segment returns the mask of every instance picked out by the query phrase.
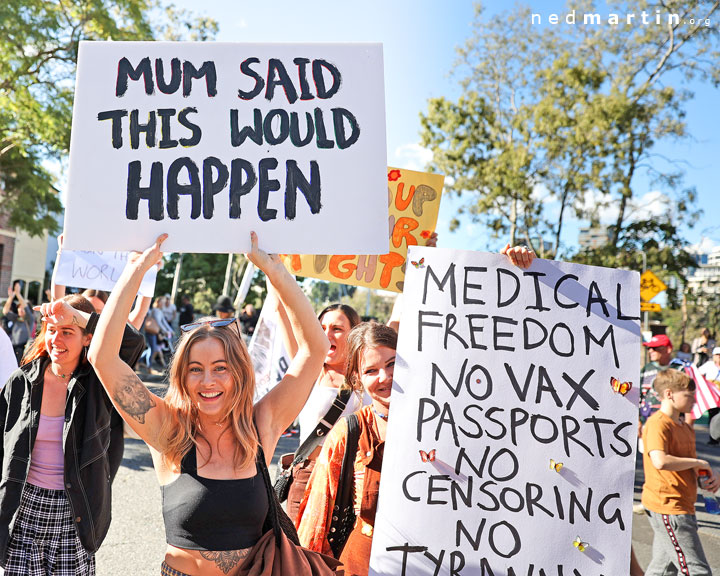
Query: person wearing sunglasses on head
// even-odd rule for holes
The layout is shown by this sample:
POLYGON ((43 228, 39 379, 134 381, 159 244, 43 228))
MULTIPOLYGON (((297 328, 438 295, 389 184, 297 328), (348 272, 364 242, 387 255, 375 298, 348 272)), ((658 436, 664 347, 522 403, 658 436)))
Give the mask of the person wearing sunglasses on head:
POLYGON ((261 456, 268 465, 281 434, 296 417, 306 400, 330 346, 305 295, 278 258, 259 249, 257 235, 251 233, 252 250, 247 258, 265 273, 286 308, 300 347, 283 380, 253 407, 254 371, 236 319, 202 319, 184 327, 169 372, 169 387, 165 398, 156 397, 118 357, 123 324, 144 273, 161 259, 161 246, 168 235, 163 235, 143 253, 133 253, 100 318, 88 357, 118 410, 129 425, 149 445, 162 492, 167 548, 160 574, 176 576, 189 575, 225 576, 237 570, 266 530, 271 488, 263 482, 261 456))

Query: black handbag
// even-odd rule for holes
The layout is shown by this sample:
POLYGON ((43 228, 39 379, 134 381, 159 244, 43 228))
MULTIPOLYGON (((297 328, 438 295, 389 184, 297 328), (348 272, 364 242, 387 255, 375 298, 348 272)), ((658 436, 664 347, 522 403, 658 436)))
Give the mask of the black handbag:
POLYGON ((350 388, 340 390, 328 411, 318 423, 315 429, 306 439, 294 454, 292 461, 287 466, 283 460, 287 455, 283 455, 280 460, 282 471, 277 477, 274 485, 274 489, 280 502, 286 501, 293 481, 293 471, 296 466, 304 461, 322 441, 324 437, 339 419, 346 406, 352 392, 350 388))
POLYGON ((359 420, 357 414, 352 414, 346 418, 348 427, 346 446, 342 464, 339 482, 328 537, 328 541, 335 557, 339 559, 348 538, 354 527, 356 519, 354 508, 354 464, 357 452, 360 433, 359 420))

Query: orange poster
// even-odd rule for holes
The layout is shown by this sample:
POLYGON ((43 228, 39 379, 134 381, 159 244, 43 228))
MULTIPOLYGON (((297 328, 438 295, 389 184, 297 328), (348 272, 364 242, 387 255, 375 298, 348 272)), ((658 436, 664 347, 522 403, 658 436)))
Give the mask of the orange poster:
MULTIPOLYGON (((435 231, 444 179, 443 175, 419 172, 388 167, 388 217, 389 251, 385 255, 283 255, 283 261, 292 274, 340 283, 401 292, 404 280, 408 247, 412 245, 425 245, 431 234, 435 231)), ((350 219, 348 225, 363 225, 350 219)))

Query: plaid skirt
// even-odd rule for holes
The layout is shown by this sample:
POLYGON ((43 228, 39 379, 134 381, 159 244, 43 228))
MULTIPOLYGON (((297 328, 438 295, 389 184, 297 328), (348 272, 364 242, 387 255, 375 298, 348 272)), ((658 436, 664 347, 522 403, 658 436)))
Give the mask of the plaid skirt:
POLYGON ((185 573, 178 571, 171 567, 165 562, 163 561, 161 568, 161 576, 190 576, 185 573))
POLYGON ((87 552, 80 542, 73 520, 69 502, 63 490, 53 490, 42 488, 26 483, 22 494, 20 506, 8 546, 8 555, 5 567, 4 576, 95 576, 95 555, 87 552))

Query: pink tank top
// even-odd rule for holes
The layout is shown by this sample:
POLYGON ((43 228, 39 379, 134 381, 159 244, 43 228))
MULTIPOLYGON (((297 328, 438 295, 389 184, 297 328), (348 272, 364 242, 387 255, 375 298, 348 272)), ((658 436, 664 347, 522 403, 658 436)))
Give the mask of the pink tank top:
POLYGON ((27 482, 31 484, 45 489, 60 490, 64 489, 64 457, 62 441, 63 435, 64 416, 51 417, 40 414, 40 418, 36 440, 32 452, 27 482))

